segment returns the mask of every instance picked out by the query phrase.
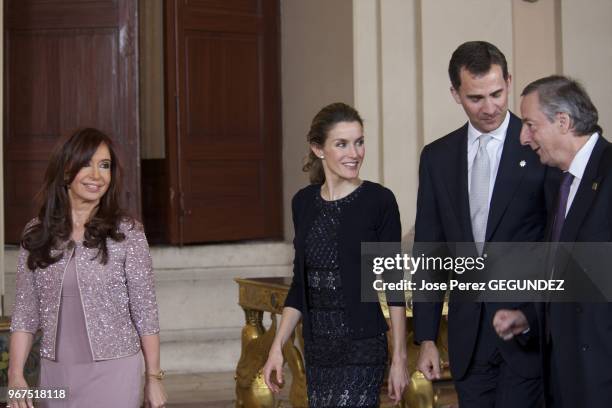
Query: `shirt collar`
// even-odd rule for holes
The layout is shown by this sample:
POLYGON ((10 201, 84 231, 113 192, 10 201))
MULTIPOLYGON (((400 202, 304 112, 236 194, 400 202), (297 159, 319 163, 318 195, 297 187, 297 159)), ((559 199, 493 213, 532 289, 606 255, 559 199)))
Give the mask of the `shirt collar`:
POLYGON ((572 161, 568 170, 574 177, 578 179, 582 179, 585 170, 591 155, 599 136, 597 132, 596 132, 589 136, 589 139, 579 150, 572 161))
MULTIPOLYGON (((510 119, 510 113, 511 112, 507 111, 506 116, 504 120, 500 126, 496 129, 488 133, 494 139, 502 143, 506 140, 505 139, 510 119)), ((468 145, 469 145, 478 141, 478 139, 483 133, 478 130, 474 127, 470 121, 468 121, 468 145)))

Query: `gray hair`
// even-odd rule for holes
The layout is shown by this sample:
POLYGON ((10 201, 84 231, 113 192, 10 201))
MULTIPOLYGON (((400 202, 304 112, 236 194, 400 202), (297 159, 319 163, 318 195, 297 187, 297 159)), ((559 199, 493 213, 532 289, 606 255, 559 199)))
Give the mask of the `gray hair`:
POLYGON ((538 91, 539 103, 542 111, 551 123, 554 122, 557 113, 567 113, 570 118, 572 128, 577 135, 589 135, 595 132, 604 133, 598 123, 598 112, 587 93, 581 84, 570 78, 558 75, 553 75, 536 80, 527 85, 522 91, 521 97, 538 91))

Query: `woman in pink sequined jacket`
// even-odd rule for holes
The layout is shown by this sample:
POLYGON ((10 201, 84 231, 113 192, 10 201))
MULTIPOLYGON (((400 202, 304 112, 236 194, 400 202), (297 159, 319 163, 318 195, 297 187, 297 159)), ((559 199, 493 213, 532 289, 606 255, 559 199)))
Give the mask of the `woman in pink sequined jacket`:
MULTIPOLYGON (((40 389, 67 389, 67 400, 43 400, 46 407, 139 407, 143 357, 146 375, 144 396, 147 407, 164 407, 166 396, 162 383, 163 372, 160 368, 158 315, 151 258, 142 225, 124 214, 118 204, 121 194, 120 167, 110 138, 96 129, 83 129, 74 134, 54 152, 46 172, 41 197, 43 202, 38 216, 27 225, 24 232, 17 270, 16 297, 12 318, 9 366, 9 389, 24 389, 29 387, 24 378, 23 369, 36 332, 42 331, 40 389)), ((31 400, 10 399, 8 407, 31 407, 31 400)))

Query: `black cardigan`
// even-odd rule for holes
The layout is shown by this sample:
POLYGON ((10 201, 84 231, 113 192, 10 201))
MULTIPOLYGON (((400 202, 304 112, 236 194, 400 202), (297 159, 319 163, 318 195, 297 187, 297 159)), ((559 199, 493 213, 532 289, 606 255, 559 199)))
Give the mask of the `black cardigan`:
MULTIPOLYGON (((393 192, 377 183, 364 181, 356 203, 347 207, 341 218, 338 234, 338 246, 339 268, 346 307, 346 311, 351 338, 360 338, 373 337, 388 330, 388 326, 382 313, 379 303, 371 302, 361 302, 361 280, 360 276, 361 264, 361 242, 401 242, 401 227, 399 210, 393 192)), ((303 322, 303 335, 307 338, 311 337, 307 303, 305 272, 305 240, 316 215, 315 198, 320 192, 320 185, 309 185, 296 193, 292 200, 292 210, 295 235, 294 242, 295 253, 292 283, 284 307, 291 307, 301 311, 303 322)), ((387 302, 391 306, 405 306, 405 302, 387 302)))

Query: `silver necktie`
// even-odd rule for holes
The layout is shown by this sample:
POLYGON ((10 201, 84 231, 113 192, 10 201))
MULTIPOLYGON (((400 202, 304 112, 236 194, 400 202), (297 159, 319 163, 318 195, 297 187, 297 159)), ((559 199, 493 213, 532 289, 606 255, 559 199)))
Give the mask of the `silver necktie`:
POLYGON ((490 172, 491 164, 487 153, 486 148, 492 137, 488 134, 482 134, 479 138, 479 147, 472 166, 471 173, 471 182, 469 195, 470 205, 470 211, 473 235, 479 254, 482 254, 485 238, 488 214, 489 210, 489 194, 490 172))

